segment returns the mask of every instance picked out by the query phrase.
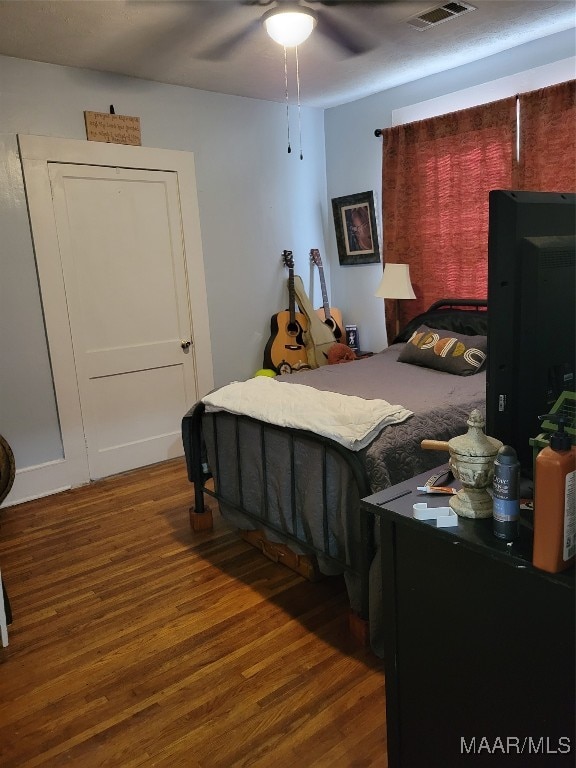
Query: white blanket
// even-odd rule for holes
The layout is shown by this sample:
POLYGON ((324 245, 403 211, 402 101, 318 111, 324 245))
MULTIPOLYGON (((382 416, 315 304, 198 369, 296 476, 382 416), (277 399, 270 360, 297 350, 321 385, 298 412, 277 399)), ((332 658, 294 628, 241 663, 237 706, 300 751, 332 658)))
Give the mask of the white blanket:
POLYGON ((208 410, 224 410, 253 417, 273 424, 311 431, 332 439, 351 450, 358 451, 368 445, 385 426, 402 422, 412 416, 412 412, 399 405, 392 405, 385 400, 377 399, 369 400, 353 396, 318 390, 304 385, 279 382, 270 377, 255 377, 243 382, 234 382, 217 390, 201 399, 208 410))

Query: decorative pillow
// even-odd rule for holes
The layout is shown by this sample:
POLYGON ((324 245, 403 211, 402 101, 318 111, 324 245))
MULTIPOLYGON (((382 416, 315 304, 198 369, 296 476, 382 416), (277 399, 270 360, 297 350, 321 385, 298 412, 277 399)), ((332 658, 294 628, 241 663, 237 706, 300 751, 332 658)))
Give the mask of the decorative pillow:
POLYGON ((458 375, 471 375, 476 373, 483 367, 487 356, 487 336, 469 336, 449 331, 430 328, 425 325, 421 325, 406 343, 399 356, 398 361, 422 366, 458 375))

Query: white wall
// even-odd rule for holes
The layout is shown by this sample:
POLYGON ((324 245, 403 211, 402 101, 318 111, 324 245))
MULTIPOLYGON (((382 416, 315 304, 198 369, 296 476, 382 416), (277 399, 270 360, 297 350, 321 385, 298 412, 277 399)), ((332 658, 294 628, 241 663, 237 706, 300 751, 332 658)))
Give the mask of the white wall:
MULTIPOLYGON (((341 106, 327 110, 325 114, 327 183, 328 199, 373 189, 378 209, 381 203, 382 140, 374 136, 374 129, 392 126, 392 112, 406 106, 426 101, 554 62, 572 58, 571 69, 563 80, 576 76, 573 58, 576 54, 576 38, 572 29, 518 47, 482 60, 435 75, 341 106)), ((333 225, 326 230, 326 239, 331 265, 332 303, 343 311, 345 322, 358 324, 361 345, 364 349, 378 351, 387 345, 382 300, 373 296, 382 274, 381 264, 339 267, 333 225)), ((461 108, 460 103, 451 104, 447 97, 442 103, 446 112, 461 108)), ((542 87, 540 80, 531 85, 524 80, 524 91, 542 87)))
POLYGON ((270 333, 270 317, 287 306, 286 273, 281 263, 281 250, 293 249, 296 269, 318 303, 319 288, 310 284, 309 249, 315 247, 324 250, 323 229, 326 201, 323 110, 302 108, 303 161, 295 150, 289 156, 286 141, 286 110, 283 104, 211 93, 113 75, 0 57, 0 375, 0 431, 13 448, 18 471, 61 458, 62 451, 33 252, 16 137, 17 133, 85 139, 84 110, 107 111, 113 103, 116 113, 140 116, 143 146, 192 151, 195 157, 216 386, 249 377, 262 365, 263 348, 270 333))

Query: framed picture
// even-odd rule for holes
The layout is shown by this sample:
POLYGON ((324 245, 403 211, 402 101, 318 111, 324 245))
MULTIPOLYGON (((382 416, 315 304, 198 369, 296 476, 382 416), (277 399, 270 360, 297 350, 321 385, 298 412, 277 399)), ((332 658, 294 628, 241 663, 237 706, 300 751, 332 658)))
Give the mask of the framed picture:
POLYGON ((378 263, 380 258, 374 203, 373 192, 370 191, 332 199, 332 205, 340 265, 354 265, 378 263))

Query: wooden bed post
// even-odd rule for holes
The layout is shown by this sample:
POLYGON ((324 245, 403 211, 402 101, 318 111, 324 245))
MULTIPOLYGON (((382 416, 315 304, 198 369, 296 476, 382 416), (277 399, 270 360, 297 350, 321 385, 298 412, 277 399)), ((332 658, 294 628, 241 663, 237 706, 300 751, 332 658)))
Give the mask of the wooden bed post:
POLYGON ((196 507, 193 506, 189 508, 189 512, 190 524, 193 531, 196 532, 204 531, 213 529, 213 516, 211 508, 203 504, 204 511, 198 512, 196 507))
MULTIPOLYGON (((189 514, 191 529, 196 532, 209 530, 213 530, 213 516, 212 507, 206 503, 205 495, 203 491, 203 486, 196 483, 194 485, 195 501, 195 505, 189 508, 189 514)), ((209 479, 205 485, 213 490, 214 486, 214 479, 209 479)))

